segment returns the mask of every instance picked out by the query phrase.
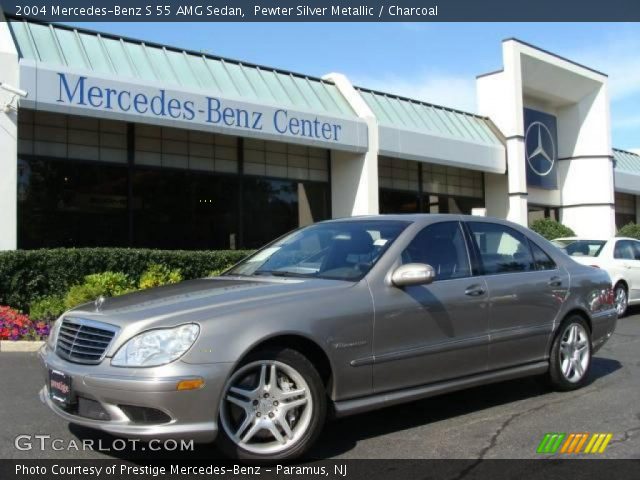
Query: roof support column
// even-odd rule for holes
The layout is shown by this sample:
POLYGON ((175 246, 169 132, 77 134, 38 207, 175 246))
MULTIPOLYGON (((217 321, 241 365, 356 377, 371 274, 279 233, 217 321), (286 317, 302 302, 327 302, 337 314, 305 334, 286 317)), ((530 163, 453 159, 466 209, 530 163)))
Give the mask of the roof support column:
MULTIPOLYGON (((16 250, 17 244, 17 112, 13 110, 6 111, 0 110, 0 178, 0 225, 2 226, 0 236, 0 250, 16 250)), ((19 87, 19 73, 18 54, 7 23, 0 10, 0 66, 0 82, 15 87, 19 87)), ((17 99, 13 99, 13 94, 4 90, 0 90, 0 106, 8 104, 17 105, 17 99)))
MULTIPOLYGON (((524 226, 528 224, 528 193, 526 175, 526 164, 524 142, 523 104, 522 93, 522 76, 519 52, 514 49, 512 43, 506 43, 503 47, 503 54, 504 70, 477 78, 478 109, 480 114, 488 116, 493 120, 506 138, 507 176, 505 183, 508 196, 505 209, 500 207, 500 198, 487 199, 487 204, 496 206, 493 210, 488 208, 488 215, 506 216, 504 218, 524 226)), ((487 192, 489 196, 498 196, 498 192, 487 192)))
POLYGON ((378 153, 379 147, 377 118, 347 78, 343 74, 331 73, 323 78, 332 81, 359 117, 367 122, 368 132, 368 150, 364 153, 353 153, 337 151, 331 151, 331 169, 332 217, 336 218, 360 215, 378 214, 379 210, 378 187, 378 153))

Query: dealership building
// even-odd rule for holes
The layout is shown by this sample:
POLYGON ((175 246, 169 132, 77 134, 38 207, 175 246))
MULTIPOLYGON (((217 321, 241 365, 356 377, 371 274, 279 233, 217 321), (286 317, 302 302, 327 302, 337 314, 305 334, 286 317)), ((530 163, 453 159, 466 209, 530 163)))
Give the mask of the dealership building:
POLYGON ((0 226, 0 250, 50 247, 121 246, 179 249, 254 248, 295 227, 330 218, 383 213, 463 213, 501 217, 525 225, 538 218, 553 217, 586 237, 609 237, 626 222, 640 222, 640 155, 612 148, 607 75, 512 38, 502 42, 502 70, 477 76, 478 115, 354 85, 344 75, 332 72, 320 78, 110 34, 20 19, 0 23, 0 226))

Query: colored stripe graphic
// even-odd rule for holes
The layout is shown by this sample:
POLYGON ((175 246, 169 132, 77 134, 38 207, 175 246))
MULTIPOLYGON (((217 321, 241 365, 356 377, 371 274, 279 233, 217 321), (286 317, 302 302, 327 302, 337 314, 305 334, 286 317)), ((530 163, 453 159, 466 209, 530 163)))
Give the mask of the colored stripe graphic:
POLYGON ((566 435, 565 433, 547 433, 539 445, 536 453, 554 454, 558 449, 562 441, 566 435))
POLYGON ((603 453, 605 450, 612 437, 612 433, 600 433, 595 435, 594 433, 586 448, 584 453, 589 453, 593 454, 598 453, 603 453))
POLYGON ((566 454, 578 454, 580 453, 597 454, 603 453, 606 449, 613 436, 613 433, 596 433, 592 434, 588 433, 559 433, 553 432, 551 433, 546 433, 537 448, 537 453, 546 454, 553 454, 557 453, 566 454))
POLYGON ((587 439, 589 435, 588 433, 579 433, 575 434, 570 434, 563 446, 560 453, 566 453, 571 454, 576 453, 580 453, 583 445, 587 439))

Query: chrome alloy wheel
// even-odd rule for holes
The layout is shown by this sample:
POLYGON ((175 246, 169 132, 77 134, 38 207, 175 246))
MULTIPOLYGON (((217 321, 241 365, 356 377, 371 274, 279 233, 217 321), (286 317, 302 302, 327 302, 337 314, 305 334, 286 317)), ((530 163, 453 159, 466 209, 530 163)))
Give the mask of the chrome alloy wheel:
POLYGON ((308 429, 311 422, 313 410, 313 401, 309 386, 301 374, 290 366, 281 362, 270 360, 251 362, 239 369, 228 381, 220 409, 220 420, 225 432, 234 443, 248 452, 260 454, 277 454, 290 448, 300 440, 308 429))
POLYGON ((627 297, 627 293, 624 287, 618 286, 615 291, 615 306, 618 316, 622 316, 625 312, 627 308, 627 304, 628 300, 627 297))
POLYGON ((569 382, 576 383, 582 379, 589 365, 590 359, 590 344, 588 335, 584 327, 577 323, 572 323, 565 331, 562 338, 560 346, 560 365, 562 374, 569 382))

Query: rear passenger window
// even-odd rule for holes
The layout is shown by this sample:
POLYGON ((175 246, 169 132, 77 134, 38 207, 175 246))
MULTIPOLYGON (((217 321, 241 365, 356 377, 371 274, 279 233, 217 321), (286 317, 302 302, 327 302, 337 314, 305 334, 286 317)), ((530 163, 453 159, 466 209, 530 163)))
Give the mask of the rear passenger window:
POLYGON ((535 269, 540 271, 545 270, 553 270, 557 267, 555 263, 544 250, 531 241, 530 244, 533 255, 533 257, 535 264, 535 269))
POLYGON ((402 254, 402 264, 413 263, 427 264, 433 267, 436 273, 435 281, 466 277, 470 276, 470 265, 463 233, 460 224, 456 222, 444 222, 427 226, 418 233, 402 254))
POLYGON ((614 259, 622 259, 631 260, 635 259, 635 254, 633 246, 633 242, 628 240, 621 240, 616 242, 614 253, 614 259))
POLYGON ((480 254, 483 268, 485 274, 495 274, 530 271, 534 269, 534 263, 527 237, 510 227, 504 225, 481 222, 468 222, 480 254))

